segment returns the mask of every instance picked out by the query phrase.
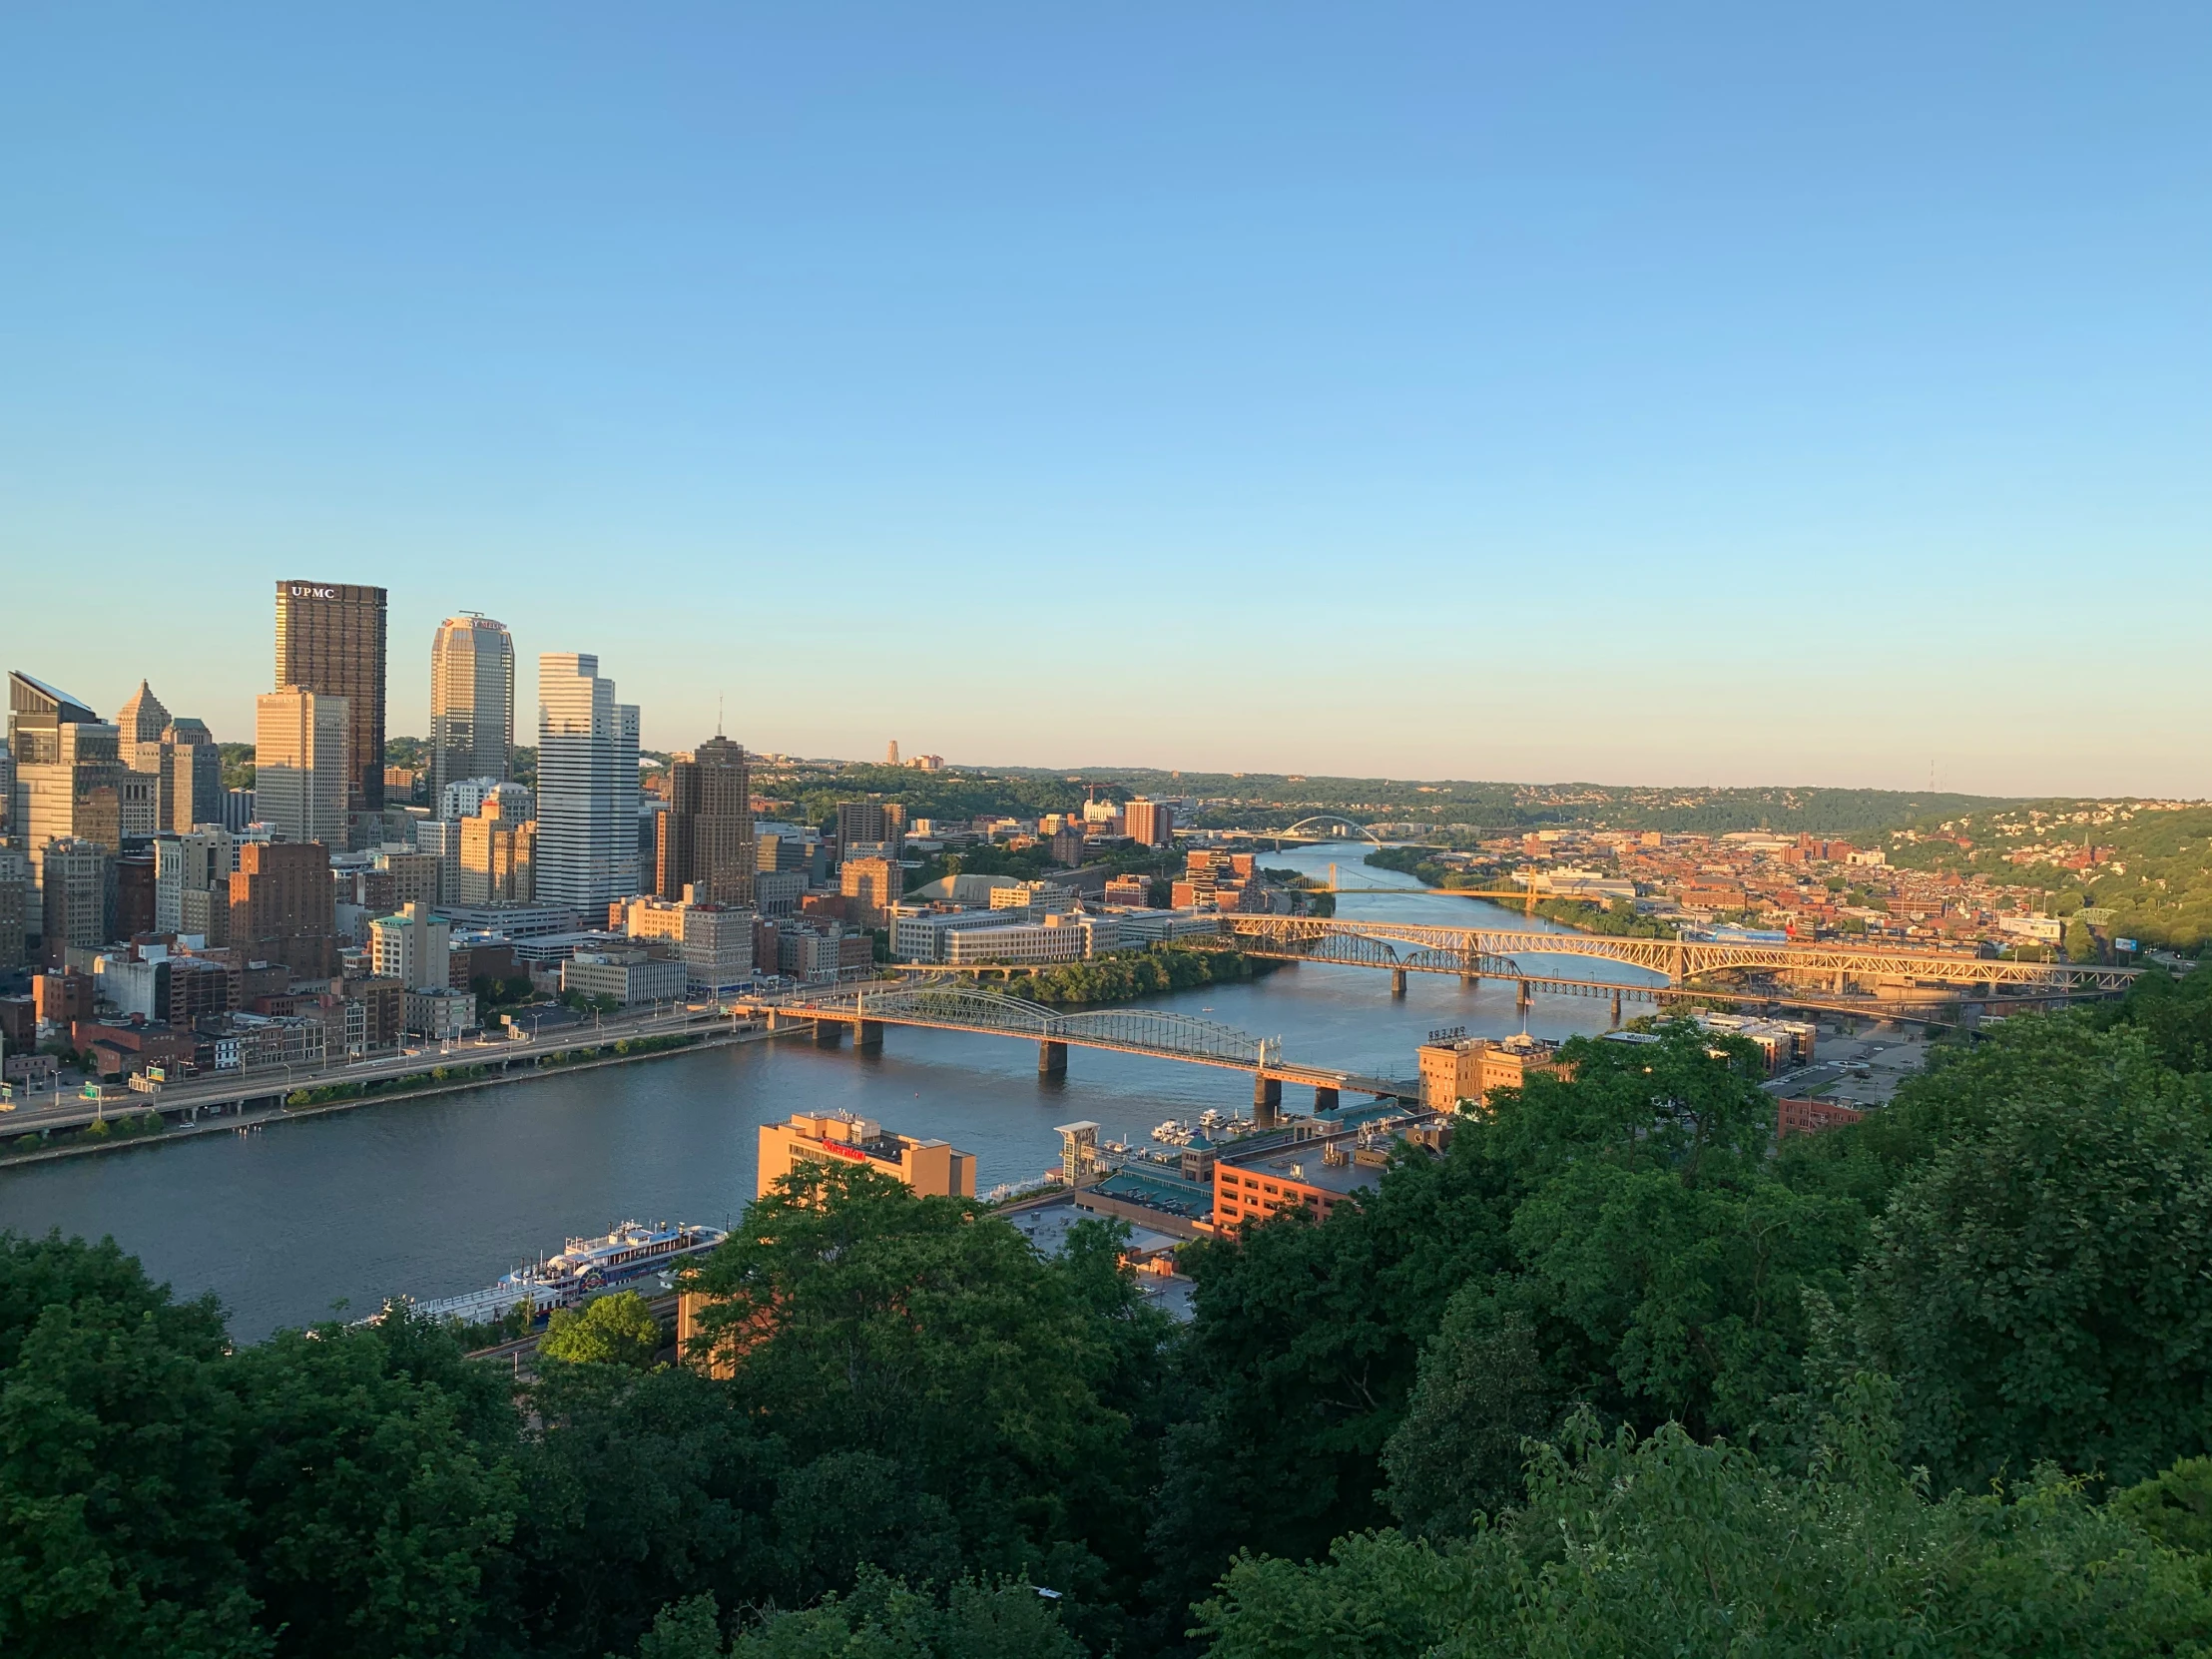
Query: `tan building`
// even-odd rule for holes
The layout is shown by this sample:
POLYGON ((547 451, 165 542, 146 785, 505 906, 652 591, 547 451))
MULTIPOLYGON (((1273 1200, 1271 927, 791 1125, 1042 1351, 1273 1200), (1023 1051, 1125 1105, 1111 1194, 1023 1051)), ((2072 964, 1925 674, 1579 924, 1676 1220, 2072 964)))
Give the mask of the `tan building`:
POLYGON ((1173 811, 1167 805, 1152 802, 1142 797, 1135 797, 1124 806, 1124 829, 1128 837, 1144 845, 1163 846, 1171 844, 1173 837, 1173 811))
MULTIPOLYGON (((291 684, 257 698, 255 799, 257 813, 284 841, 316 841, 343 849, 348 843, 349 716, 346 700, 291 684)), ((379 802, 382 790, 380 765, 376 781, 379 802)))
POLYGON ((635 939, 664 941, 675 945, 685 964, 687 992, 715 994, 738 984, 752 975, 755 961, 754 912, 747 908, 695 901, 688 897, 680 901, 640 898, 612 908, 609 920, 635 939))
POLYGON ((525 903, 533 901, 536 820, 511 818, 497 796, 487 800, 478 814, 460 821, 459 903, 470 904, 525 903))
POLYGON ((846 860, 841 867, 841 894, 848 899, 847 913, 852 920, 865 927, 883 927, 889 924, 890 910, 904 895, 904 869, 897 861, 882 857, 860 857, 846 860))
POLYGON ((922 1196, 974 1197, 975 1191, 975 1158, 940 1140, 922 1140, 884 1132, 874 1120, 831 1114, 794 1114, 788 1123, 761 1125, 757 1195, 766 1195, 780 1179, 804 1162, 860 1165, 894 1177, 922 1196))
POLYGON ((1423 1105, 1431 1110, 1450 1111, 1461 1102, 1481 1106, 1492 1089, 1521 1087, 1530 1074, 1559 1070, 1558 1044, 1523 1035, 1497 1040, 1465 1037, 1461 1032, 1437 1032, 1417 1050, 1423 1105))
POLYGON ((116 854, 122 850, 122 793, 128 774, 119 757, 119 728, 102 721, 90 707, 49 685, 18 672, 10 672, 9 747, 14 769, 13 798, 9 818, 11 831, 34 858, 51 839, 77 837, 97 841, 116 854))
POLYGON ((414 903, 431 906, 445 901, 443 859, 437 853, 418 850, 381 852, 376 857, 376 868, 389 876, 389 904, 395 909, 414 903))

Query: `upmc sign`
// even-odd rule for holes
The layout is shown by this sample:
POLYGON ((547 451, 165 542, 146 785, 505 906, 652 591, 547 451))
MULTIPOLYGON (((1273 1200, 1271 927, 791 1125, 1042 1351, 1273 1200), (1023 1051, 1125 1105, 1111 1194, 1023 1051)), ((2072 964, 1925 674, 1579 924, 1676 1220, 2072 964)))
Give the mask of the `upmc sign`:
POLYGON ((307 586, 293 584, 289 589, 290 596, 296 598, 332 599, 338 597, 337 588, 325 586, 307 586))

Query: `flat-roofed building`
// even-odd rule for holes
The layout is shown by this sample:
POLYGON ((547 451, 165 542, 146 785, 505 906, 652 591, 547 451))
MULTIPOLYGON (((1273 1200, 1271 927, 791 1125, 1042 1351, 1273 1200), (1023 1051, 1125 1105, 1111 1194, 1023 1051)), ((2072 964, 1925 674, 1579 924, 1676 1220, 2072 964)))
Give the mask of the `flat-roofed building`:
MULTIPOLYGON (((342 751, 333 744, 343 776, 338 810, 341 828, 336 837, 313 836, 345 845, 344 817, 356 813, 381 813, 384 803, 386 656, 386 590, 379 587, 281 580, 276 585, 275 685, 336 700, 343 713, 342 751)), ((258 794, 260 771, 267 763, 257 748, 258 794)))
POLYGON ((239 846, 237 870, 230 876, 230 946, 248 960, 281 964, 295 979, 327 981, 336 971, 335 900, 327 847, 319 842, 248 842, 239 846))
POLYGON ((858 924, 870 928, 886 926, 890 922, 892 909, 903 897, 904 869, 898 862, 888 857, 871 856, 845 859, 840 870, 841 893, 848 901, 848 914, 858 924))
POLYGON ((1119 917, 1071 912, 1049 915, 1034 923, 960 930, 945 934, 945 963, 954 966, 988 963, 1038 964, 1082 960, 1117 948, 1120 938, 1119 917))
POLYGON ((1520 1088, 1532 1073, 1559 1070, 1558 1043, 1523 1035, 1497 1039, 1473 1038, 1455 1030, 1434 1032, 1417 1052, 1423 1105, 1431 1110, 1448 1112, 1461 1103, 1480 1106, 1495 1088, 1520 1088))
POLYGON ((800 1113, 786 1123, 760 1125, 757 1196, 766 1196, 786 1174, 806 1163, 865 1167, 890 1176, 924 1196, 973 1197, 975 1193, 975 1158, 941 1140, 916 1138, 885 1132, 875 1120, 844 1115, 800 1113))
MULTIPOLYGON (((317 841, 341 849, 349 844, 348 789, 355 781, 349 768, 348 727, 350 718, 344 698, 289 685, 256 698, 256 807, 280 839, 297 842, 317 841)), ((379 763, 376 789, 381 799, 381 769, 379 763)))
POLYGON ((484 802, 477 815, 460 820, 459 901, 466 904, 528 903, 533 900, 536 821, 510 817, 507 805, 496 797, 484 802))
POLYGON ((116 860, 104 843, 80 837, 61 837, 46 842, 41 853, 42 941, 46 965, 63 966, 71 949, 95 949, 115 936, 118 890, 116 860))

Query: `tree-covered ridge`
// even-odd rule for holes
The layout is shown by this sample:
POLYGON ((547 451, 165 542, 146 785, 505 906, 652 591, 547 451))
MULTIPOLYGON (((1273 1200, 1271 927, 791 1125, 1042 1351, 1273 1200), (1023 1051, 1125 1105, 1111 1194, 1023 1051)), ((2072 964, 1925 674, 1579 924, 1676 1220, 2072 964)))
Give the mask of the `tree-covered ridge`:
POLYGON ((2184 804, 2098 801, 2049 801, 1976 812, 1919 818, 1888 838, 1890 861, 1903 866, 1971 874, 2040 893, 2047 913, 2070 917, 2085 908, 2112 912, 2098 921, 2103 933, 2195 952, 2212 940, 2212 807, 2184 804))
POLYGON ((1114 1230, 1087 1223, 1049 1260, 984 1205, 916 1196, 868 1171, 810 1169, 756 1205, 697 1278, 712 1300, 693 1366, 655 1363, 664 1337, 634 1298, 611 1297, 550 1333, 533 1379, 464 1359, 453 1333, 401 1316, 231 1348, 211 1303, 178 1304, 111 1245, 0 1238, 0 1646, 13 1655, 640 1655, 652 1659, 987 1655, 2191 1654, 2212 1623, 2212 974, 2147 978, 2118 1006, 2013 1021, 1910 1082, 1893 1106, 1849 1128, 1774 1144, 1773 1107, 1743 1046, 1670 1027, 1657 1044, 1573 1043, 1574 1076, 1545 1075, 1460 1122, 1445 1153, 1401 1152, 1371 1198, 1190 1247, 1196 1320, 1170 1327, 1120 1269, 1114 1230))

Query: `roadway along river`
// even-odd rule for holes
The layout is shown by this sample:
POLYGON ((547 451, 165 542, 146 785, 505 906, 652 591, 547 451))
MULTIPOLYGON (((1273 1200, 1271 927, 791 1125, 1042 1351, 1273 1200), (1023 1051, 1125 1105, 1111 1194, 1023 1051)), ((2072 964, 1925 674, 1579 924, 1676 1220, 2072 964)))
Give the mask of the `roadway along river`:
MULTIPOLYGON (((754 1195, 758 1125, 803 1110, 849 1109, 906 1134, 941 1137, 978 1156, 979 1188, 1036 1177, 1057 1157, 1056 1123, 1091 1117, 1118 1138, 1212 1107, 1249 1111, 1252 1084, 1241 1073, 1076 1048, 1065 1080, 1038 1079, 1034 1044, 984 1036, 891 1029, 880 1056, 818 1050, 799 1036, 276 1124, 261 1134, 207 1136, 0 1172, 0 1230, 112 1236, 182 1295, 216 1292, 240 1341, 328 1316, 336 1304, 363 1313, 396 1291, 434 1297, 485 1285, 519 1262, 630 1217, 728 1224, 754 1195)), ((1286 1055, 1382 1075, 1410 1076, 1421 1036, 1445 1024, 1498 1035, 1522 1028, 1510 984, 1489 982, 1470 994, 1449 976, 1413 974, 1407 998, 1392 1002, 1386 974, 1362 968, 1296 965, 1254 983, 1203 988, 1157 1002, 1261 1035, 1283 1035, 1286 1055)), ((1478 901, 1410 894, 1340 899, 1341 914, 1452 923, 1520 921, 1478 901)), ((1359 845, 1329 845, 1268 854, 1263 861, 1324 875, 1333 861, 1347 883, 1409 886, 1411 878, 1364 865, 1359 845)), ((1604 1028, 1610 1011, 1595 1000, 1539 996, 1526 1028, 1545 1037, 1604 1028)), ((1601 962, 1576 965, 1590 976, 1640 977, 1601 962)), ((1306 1109, 1305 1090, 1290 1088, 1286 1108, 1306 1109)))

